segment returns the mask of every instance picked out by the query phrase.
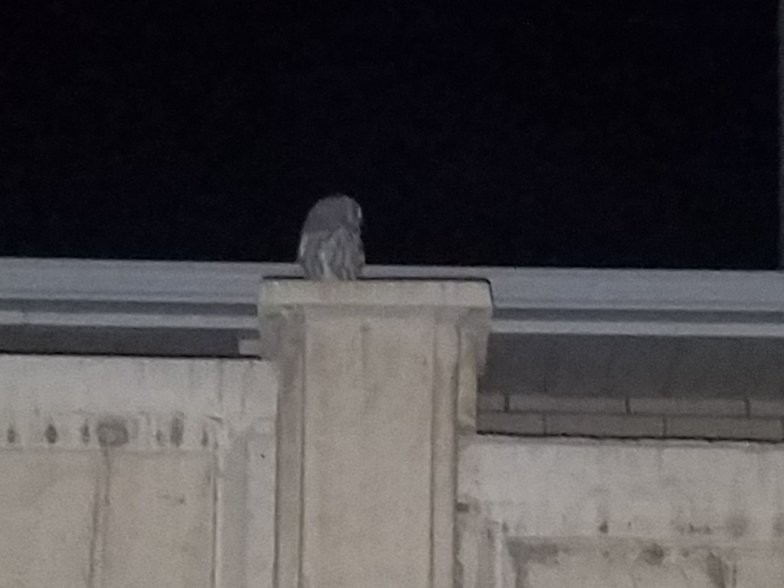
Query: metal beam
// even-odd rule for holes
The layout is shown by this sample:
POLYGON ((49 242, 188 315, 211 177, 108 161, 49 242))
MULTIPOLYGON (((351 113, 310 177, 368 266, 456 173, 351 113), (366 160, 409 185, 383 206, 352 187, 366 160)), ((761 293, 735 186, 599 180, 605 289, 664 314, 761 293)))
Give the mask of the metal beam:
MULTIPOLYGON (((612 270, 474 267, 370 266, 366 273, 369 278, 432 279, 486 279, 491 283, 495 307, 494 332, 508 334, 578 334, 749 337, 784 337, 784 274, 767 271, 612 270), (628 311, 627 316, 619 316, 619 311, 628 311)), ((0 325, 81 326, 116 328, 159 328, 255 330, 255 304, 260 282, 264 277, 299 277, 299 269, 291 264, 80 260, 58 259, 0 259, 0 325), (91 309, 88 303, 112 303, 112 309, 91 309), (205 310, 204 304, 221 305, 221 312, 205 310), (51 308, 53 302, 59 302, 56 311, 51 308)))

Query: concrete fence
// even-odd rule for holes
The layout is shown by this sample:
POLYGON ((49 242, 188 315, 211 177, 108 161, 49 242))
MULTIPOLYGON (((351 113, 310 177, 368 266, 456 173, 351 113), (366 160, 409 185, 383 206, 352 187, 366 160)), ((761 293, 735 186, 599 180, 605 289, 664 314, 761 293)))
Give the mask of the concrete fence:
POLYGON ((491 300, 483 284, 404 282, 320 285, 285 281, 267 284, 261 311, 273 361, 0 355, 0 544, 0 587, 63 587, 454 588, 630 587, 768 588, 784 585, 784 452, 778 444, 570 440, 497 437, 476 435, 476 381, 484 359, 491 300))
POLYGON ((273 561, 273 504, 275 445, 274 426, 277 385, 271 364, 249 360, 210 360, 48 356, 0 356, 0 533, 0 587, 152 587, 269 586, 273 561))
POLYGON ((461 451, 459 508, 460 554, 464 588, 771 588, 784 585, 784 449, 777 445, 660 441, 642 442, 515 439, 489 436, 466 438, 461 451))

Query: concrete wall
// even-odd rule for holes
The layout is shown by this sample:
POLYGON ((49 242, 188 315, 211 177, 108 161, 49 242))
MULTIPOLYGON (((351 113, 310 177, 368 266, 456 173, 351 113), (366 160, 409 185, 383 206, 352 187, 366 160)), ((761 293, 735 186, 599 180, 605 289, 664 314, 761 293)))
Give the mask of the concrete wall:
POLYGON ((0 587, 213 587, 271 586, 274 497, 274 424, 277 383, 270 365, 259 361, 43 356, 0 356, 0 523, 0 587))
POLYGON ((752 588, 770 588, 784 585, 784 447, 773 445, 658 442, 607 442, 509 439, 489 436, 464 439, 461 455, 459 503, 460 560, 465 588, 616 588, 752 588))
MULTIPOLYGON (((43 356, 0 356, 0 509, 0 587, 135 587, 166 586, 271 587, 274 546, 275 419, 278 382, 271 364, 262 361, 43 356)), ((461 441, 458 496, 458 584, 468 588, 660 588, 768 588, 784 585, 784 449, 780 445, 650 441, 570 441, 465 435, 461 441)))

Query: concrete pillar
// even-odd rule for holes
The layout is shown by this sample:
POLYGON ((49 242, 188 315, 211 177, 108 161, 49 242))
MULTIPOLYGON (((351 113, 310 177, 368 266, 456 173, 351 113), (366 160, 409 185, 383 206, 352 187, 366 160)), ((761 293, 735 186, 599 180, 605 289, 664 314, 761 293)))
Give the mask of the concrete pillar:
POLYGON ((274 324, 272 340, 280 381, 277 433, 276 541, 275 588, 454 588, 455 539, 454 516, 457 470, 456 433, 460 427, 472 429, 475 421, 476 375, 483 362, 491 311, 490 287, 484 282, 375 281, 315 282, 284 280, 263 283, 260 303, 263 331, 274 324))

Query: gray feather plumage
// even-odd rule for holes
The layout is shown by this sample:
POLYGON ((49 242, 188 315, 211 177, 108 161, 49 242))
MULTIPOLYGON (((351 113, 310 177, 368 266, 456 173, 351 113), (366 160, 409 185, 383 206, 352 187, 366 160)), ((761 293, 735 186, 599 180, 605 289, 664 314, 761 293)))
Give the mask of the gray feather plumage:
POLYGON ((364 250, 361 237, 362 213, 360 206, 354 199, 344 195, 334 195, 320 200, 311 208, 303 225, 298 252, 298 261, 302 267, 306 278, 314 280, 351 280, 359 277, 365 262, 364 250))

